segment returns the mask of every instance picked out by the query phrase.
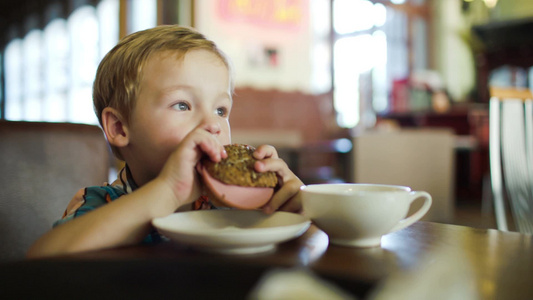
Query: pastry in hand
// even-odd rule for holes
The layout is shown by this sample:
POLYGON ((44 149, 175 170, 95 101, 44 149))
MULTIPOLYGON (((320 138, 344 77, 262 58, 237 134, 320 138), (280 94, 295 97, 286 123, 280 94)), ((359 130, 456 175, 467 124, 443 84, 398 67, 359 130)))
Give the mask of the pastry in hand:
POLYGON ((254 165, 257 160, 253 157, 254 147, 248 145, 238 144, 225 145, 225 147, 228 157, 218 162, 214 162, 207 158, 202 159, 198 167, 198 170, 203 180, 208 195, 212 203, 216 206, 222 206, 233 207, 243 209, 255 209, 260 207, 267 203, 273 195, 274 189, 278 182, 277 175, 273 172, 269 172, 259 173, 254 170, 254 165))

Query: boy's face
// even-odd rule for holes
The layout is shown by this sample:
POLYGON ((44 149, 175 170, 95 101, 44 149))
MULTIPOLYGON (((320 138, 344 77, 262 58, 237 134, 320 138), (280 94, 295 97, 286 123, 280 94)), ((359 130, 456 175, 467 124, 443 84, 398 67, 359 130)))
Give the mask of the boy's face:
POLYGON ((222 61, 214 54, 205 50, 194 50, 189 52, 179 61, 175 54, 170 52, 163 52, 155 55, 148 60, 144 68, 136 104, 131 116, 129 127, 129 159, 128 163, 132 168, 135 180, 141 185, 157 176, 169 156, 177 147, 187 134, 200 125, 210 125, 205 128, 214 128, 211 132, 223 145, 231 143, 229 120, 229 114, 232 106, 232 102, 229 71, 222 61))

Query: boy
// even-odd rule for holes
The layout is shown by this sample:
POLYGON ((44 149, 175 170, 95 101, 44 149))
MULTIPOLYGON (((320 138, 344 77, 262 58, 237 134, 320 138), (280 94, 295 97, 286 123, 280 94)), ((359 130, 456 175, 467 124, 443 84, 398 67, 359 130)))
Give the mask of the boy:
MULTIPOLYGON (((69 204, 64 217, 55 228, 39 239, 28 251, 28 257, 40 257, 72 252, 100 249, 154 241, 160 237, 153 230, 150 223, 153 218, 165 216, 195 204, 196 208, 206 207, 206 203, 200 203, 201 188, 195 166, 204 155, 216 162, 226 157, 223 145, 231 143, 229 117, 232 105, 233 84, 230 65, 225 56, 214 43, 192 29, 178 26, 161 26, 129 35, 110 51, 102 61, 97 72, 93 90, 94 106, 104 133, 116 156, 126 162, 126 167, 119 172, 119 177, 112 185, 86 188, 80 191, 69 204)), ((272 146, 259 146, 253 155, 259 160, 254 167, 258 172, 273 171, 277 173, 281 183, 271 200, 263 209, 267 214, 279 209, 296 212, 302 208, 297 196, 302 183, 279 157, 272 146)))

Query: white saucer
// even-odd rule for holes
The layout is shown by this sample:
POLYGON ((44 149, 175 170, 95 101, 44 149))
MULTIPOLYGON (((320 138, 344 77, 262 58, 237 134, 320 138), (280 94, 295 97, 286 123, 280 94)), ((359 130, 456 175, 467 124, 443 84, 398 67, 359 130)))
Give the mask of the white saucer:
POLYGON ((310 220, 302 215, 285 212, 276 212, 270 215, 254 210, 204 210, 200 211, 180 212, 165 217, 153 219, 152 224, 163 235, 174 241, 185 244, 203 251, 231 254, 249 254, 269 251, 275 248, 276 244, 298 237, 304 233, 310 226, 310 220))

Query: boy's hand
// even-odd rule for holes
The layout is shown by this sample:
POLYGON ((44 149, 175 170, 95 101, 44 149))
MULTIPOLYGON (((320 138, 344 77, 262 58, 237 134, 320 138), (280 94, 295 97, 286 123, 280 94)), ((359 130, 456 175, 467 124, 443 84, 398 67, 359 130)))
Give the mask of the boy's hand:
POLYGON ((254 153, 254 157, 259 160, 255 164, 255 170, 259 172, 273 171, 278 175, 279 181, 279 186, 272 198, 263 208, 264 213, 271 213, 277 210, 292 212, 301 212, 301 200, 299 196, 300 187, 303 185, 302 181, 290 170, 285 162, 281 159, 280 159, 276 150, 273 146, 267 145, 263 145, 258 147, 254 153))
POLYGON ((181 142, 176 150, 171 154, 161 172, 159 177, 167 182, 175 194, 176 204, 176 208, 184 204, 193 202, 201 195, 199 179, 196 170, 196 165, 205 154, 212 160, 216 162, 227 156, 223 146, 214 136, 200 126, 189 133, 181 142))

